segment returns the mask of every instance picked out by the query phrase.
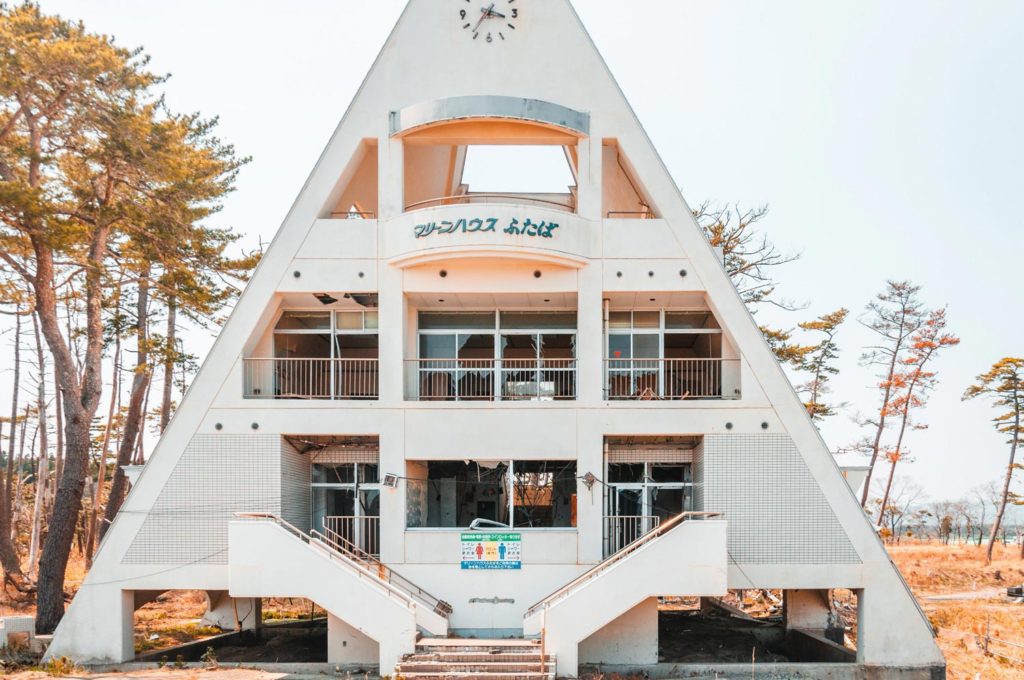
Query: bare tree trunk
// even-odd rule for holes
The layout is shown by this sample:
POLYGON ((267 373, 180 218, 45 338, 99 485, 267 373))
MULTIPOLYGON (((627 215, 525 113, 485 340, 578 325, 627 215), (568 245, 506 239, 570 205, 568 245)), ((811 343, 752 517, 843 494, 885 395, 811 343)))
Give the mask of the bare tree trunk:
POLYGON ((1020 435, 1021 415, 1017 390, 1014 390, 1012 403, 1014 404, 1014 426, 1011 432, 1011 443, 1010 456, 999 506, 992 528, 986 552, 986 564, 990 564, 992 560, 994 545, 1002 523, 1009 497, 1013 474, 1015 469, 1015 459, 1018 442, 1020 435))
POLYGON ((3 489, 3 496, 0 503, 0 564, 4 572, 4 582, 10 582, 21 591, 25 586, 25 578, 21 568, 19 556, 13 541, 14 511, 15 475, 20 473, 20 466, 16 468, 14 462, 18 417, 18 402, 21 362, 20 357, 21 315, 16 313, 14 337, 14 370, 9 445, 3 489))
POLYGON ((176 324, 177 302, 176 295, 171 294, 167 299, 168 314, 166 332, 166 342, 165 357, 163 369, 162 402, 160 424, 161 433, 167 429, 171 415, 171 408, 173 384, 173 375, 176 351, 176 324))
POLYGON ((102 358, 104 343, 102 321, 102 264, 107 255, 107 242, 110 226, 96 228, 92 236, 85 269, 86 348, 81 372, 76 371, 75 361, 64 342, 59 326, 54 286, 54 269, 53 254, 48 245, 37 239, 32 239, 37 269, 33 283, 40 324, 51 353, 64 397, 62 401, 65 412, 65 464, 61 482, 57 490, 50 522, 40 561, 37 595, 36 633, 41 634, 53 633, 64 613, 64 588, 65 574, 80 510, 91 447, 90 425, 102 395, 102 358))
POLYGON ((122 505, 127 489, 127 481, 123 467, 131 463, 137 440, 141 435, 145 416, 144 403, 148 388, 151 372, 148 360, 148 339, 147 335, 148 323, 149 272, 148 267, 139 278, 137 307, 136 311, 137 357, 129 399, 129 403, 110 491, 104 514, 104 521, 99 533, 101 540, 122 505))
MULTIPOLYGON (((93 504, 88 529, 88 536, 86 546, 86 558, 87 566, 91 567, 93 555, 97 541, 99 509, 102 502, 102 497, 106 479, 106 467, 114 421, 115 410, 121 390, 121 338, 119 333, 115 333, 115 347, 113 357, 114 361, 111 396, 108 410, 107 421, 101 448, 96 482, 93 489, 93 504)), ((120 289, 115 296, 120 297, 120 289)))
POLYGON ((34 577, 37 567, 37 562, 44 510, 44 499, 48 492, 49 461, 48 452, 48 428, 46 404, 46 366, 37 318, 33 315, 33 326, 39 375, 37 393, 38 438, 39 443, 35 489, 35 495, 32 519, 28 563, 29 574, 34 577))
POLYGON ((60 390, 57 387, 55 379, 55 399, 54 403, 56 420, 55 427, 55 460, 54 491, 58 485, 59 487, 60 479, 63 473, 64 445, 63 430, 63 422, 61 396, 60 390))

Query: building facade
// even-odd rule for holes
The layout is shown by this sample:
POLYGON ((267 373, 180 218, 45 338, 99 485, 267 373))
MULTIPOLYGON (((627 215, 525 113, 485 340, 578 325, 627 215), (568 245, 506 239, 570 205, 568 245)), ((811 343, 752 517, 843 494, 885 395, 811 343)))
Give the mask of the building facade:
MULTIPOLYGON (((581 663, 650 667, 658 663, 658 597, 695 596, 712 600, 736 589, 771 588, 786 591, 786 626, 821 635, 830 624, 829 589, 851 589, 858 595, 857 665, 932 670, 944 665, 931 631, 729 278, 567 0, 497 0, 488 7, 461 0, 412 0, 321 157, 99 550, 95 564, 57 631, 49 653, 93 662, 132 659, 132 612, 166 589, 200 589, 210 593, 210 620, 245 627, 258 625, 260 597, 307 597, 329 611, 329 661, 372 664, 386 674, 424 638, 542 638, 561 675, 575 676, 581 663), (548 170, 534 165, 505 168, 511 190, 476 189, 463 181, 474 154, 524 151, 567 168, 565 191, 523 192, 512 180, 548 170)), ((651 70, 651 85, 675 87, 651 70)))

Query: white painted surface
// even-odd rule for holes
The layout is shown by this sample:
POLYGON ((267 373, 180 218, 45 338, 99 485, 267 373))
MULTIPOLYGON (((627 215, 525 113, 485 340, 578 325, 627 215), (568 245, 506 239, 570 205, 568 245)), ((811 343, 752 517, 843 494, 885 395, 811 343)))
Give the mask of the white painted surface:
POLYGON ((380 661, 380 647, 378 643, 341 619, 329 613, 328 618, 327 662, 333 664, 365 664, 377 667, 380 661))
POLYGON ((569 591, 568 595, 526 617, 524 621, 524 632, 528 635, 539 635, 543 630, 548 650, 557 656, 558 675, 575 676, 577 672, 579 643, 649 598, 660 596, 724 596, 727 590, 727 522, 722 519, 684 522, 643 546, 569 591))
POLYGON ((630 665, 645 666, 657 664, 659 660, 658 602, 657 598, 648 598, 606 625, 579 643, 579 664, 602 664, 626 666, 630 665))

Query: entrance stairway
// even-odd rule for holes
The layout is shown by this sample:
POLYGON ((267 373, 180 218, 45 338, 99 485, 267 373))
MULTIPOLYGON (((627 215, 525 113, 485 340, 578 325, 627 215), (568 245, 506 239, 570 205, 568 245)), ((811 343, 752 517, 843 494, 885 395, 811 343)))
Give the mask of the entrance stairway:
POLYGON ((685 512, 673 518, 607 558, 531 607, 524 615, 524 631, 527 636, 539 636, 546 641, 546 649, 558 655, 557 671, 559 676, 577 676, 579 643, 649 598, 663 596, 721 596, 727 592, 726 522, 715 513, 685 512))
POLYGON ((556 657, 544 654, 540 640, 426 639, 417 643, 415 653, 405 656, 396 667, 396 676, 408 680, 443 680, 459 678, 491 680, 555 680, 556 657))
POLYGON ((263 513, 241 513, 228 526, 229 593, 234 597, 297 597, 311 600, 379 645, 381 668, 391 668, 405 655, 414 650, 418 634, 447 637, 452 606, 428 593, 338 536, 315 532, 306 533, 274 515, 263 513))

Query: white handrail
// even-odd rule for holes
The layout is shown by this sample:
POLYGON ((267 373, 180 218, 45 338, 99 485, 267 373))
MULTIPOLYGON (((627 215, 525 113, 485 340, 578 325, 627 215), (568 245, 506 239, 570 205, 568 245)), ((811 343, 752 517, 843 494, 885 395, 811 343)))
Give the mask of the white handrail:
POLYGON ((683 512, 664 523, 605 559, 583 574, 558 589, 529 608, 523 618, 528 618, 542 609, 547 609, 568 596, 571 592, 597 576, 657 538, 678 526, 688 519, 697 518, 708 518, 720 516, 718 512, 683 512))

